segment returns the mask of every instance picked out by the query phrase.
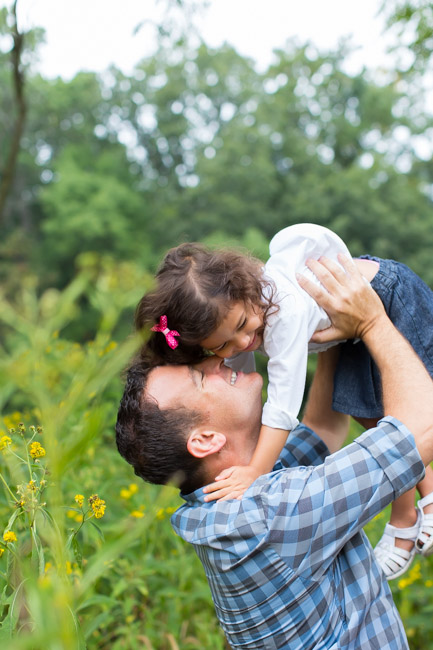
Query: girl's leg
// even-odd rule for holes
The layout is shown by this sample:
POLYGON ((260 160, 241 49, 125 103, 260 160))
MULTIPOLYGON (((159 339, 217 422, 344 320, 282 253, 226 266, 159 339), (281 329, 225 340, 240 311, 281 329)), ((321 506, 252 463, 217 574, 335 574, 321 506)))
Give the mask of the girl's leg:
MULTIPOLYGON (((388 580, 399 577, 409 568, 415 553, 415 543, 419 530, 419 519, 415 504, 415 487, 405 493, 391 504, 391 514, 389 523, 386 527, 384 535, 375 548, 376 558, 388 580), (400 528, 402 533, 401 537, 397 534, 400 528)), ((429 494, 433 489, 433 472, 431 469, 428 477, 420 483, 419 488, 429 494), (425 481, 425 485, 421 485, 425 481)), ((354 418, 366 428, 376 427, 377 421, 373 419, 354 418)))
MULTIPOLYGON (((429 464, 426 468, 425 476, 423 480, 417 485, 417 489, 422 499, 429 494, 433 492, 433 469, 429 464)), ((424 508, 427 513, 433 513, 433 503, 431 506, 427 506, 424 508)))
POLYGON ((420 495, 419 508, 422 512, 421 530, 417 542, 417 548, 423 555, 429 555, 433 553, 432 541, 433 533, 433 470, 430 465, 426 467, 426 471, 424 479, 417 485, 417 489, 420 495), (424 499, 426 503, 423 502, 424 499))
MULTIPOLYGON (((403 529, 413 527, 417 520, 417 513, 415 503, 416 490, 413 488, 394 501, 391 506, 390 524, 395 527, 403 529)), ((395 546, 410 551, 414 548, 415 540, 399 538, 396 532, 395 546)))
MULTIPOLYGON (((415 489, 411 489, 393 502, 391 506, 390 524, 397 528, 407 528, 411 527, 416 523, 417 517, 415 502, 415 489)), ((427 466, 424 478, 416 487, 422 499, 432 494, 432 503, 427 504, 422 508, 425 515, 429 514, 433 515, 433 470, 431 466, 427 466)), ((407 539, 403 539, 396 536, 395 541, 395 546, 406 550, 411 551, 414 545, 414 541, 407 539)), ((376 421, 366 419, 356 418, 365 428, 370 428, 376 425, 376 421)), ((418 549, 422 548, 424 542, 418 541, 418 549)), ((429 532, 425 530, 425 534, 429 537, 429 532)))

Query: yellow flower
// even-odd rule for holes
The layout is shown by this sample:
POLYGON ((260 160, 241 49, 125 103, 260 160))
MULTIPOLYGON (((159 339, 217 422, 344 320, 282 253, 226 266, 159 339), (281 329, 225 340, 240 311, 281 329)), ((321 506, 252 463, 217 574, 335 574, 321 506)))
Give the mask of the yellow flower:
POLYGON ((84 500, 84 496, 80 494, 76 494, 74 498, 75 502, 81 507, 83 506, 84 500))
POLYGON ((70 561, 66 561, 66 571, 67 575, 71 575, 73 572, 72 566, 70 561))
POLYGON ((6 435, 3 435, 0 439, 0 451, 4 449, 9 445, 10 445, 12 441, 10 437, 6 435))
POLYGON ((97 494, 90 496, 89 499, 89 503, 92 509, 94 516, 98 519, 103 517, 105 513, 106 506, 105 501, 99 498, 97 494))
POLYGON ((138 510, 135 510, 131 512, 130 515, 131 516, 138 519, 144 517, 144 513, 138 510))
POLYGON ((12 531, 8 531, 3 534, 3 538, 4 542, 8 543, 9 542, 13 542, 17 541, 17 538, 14 532, 12 531))
POLYGON ((23 418, 22 414, 21 413, 16 411, 9 416, 4 417, 4 422, 6 426, 8 429, 12 428, 18 424, 23 418))
POLYGON ((129 499, 132 495, 131 491, 127 489, 124 488, 120 490, 120 497, 125 499, 129 499))
POLYGON ((29 452, 32 458, 36 459, 45 456, 46 453, 44 448, 43 448, 39 442, 33 442, 30 444, 30 448, 29 452))
POLYGON ((117 345, 117 343, 113 341, 111 341, 104 349, 100 350, 98 354, 102 357, 103 356, 111 351, 111 350, 116 349, 117 345))
POLYGON ((129 486, 129 491, 133 494, 137 493, 139 488, 138 489, 138 485, 135 483, 131 483, 129 486))
POLYGON ((156 516, 156 517, 159 521, 160 520, 164 519, 165 513, 163 508, 161 508, 157 511, 156 516))
POLYGON ((34 480, 30 480, 27 486, 28 489, 32 491, 36 491, 37 487, 36 482, 34 480))
POLYGON ((0 548, 0 558, 1 558, 4 552, 4 549, 2 548, 0 548))

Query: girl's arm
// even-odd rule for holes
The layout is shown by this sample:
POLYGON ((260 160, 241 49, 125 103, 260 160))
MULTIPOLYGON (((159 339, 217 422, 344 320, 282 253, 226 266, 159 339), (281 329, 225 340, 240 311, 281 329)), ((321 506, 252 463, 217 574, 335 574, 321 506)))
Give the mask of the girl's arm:
POLYGON ((272 428, 262 424, 257 445, 249 465, 243 466, 234 466, 224 470, 215 478, 215 482, 208 485, 204 488, 204 492, 208 495, 204 501, 220 500, 240 499, 245 491, 258 477, 271 471, 273 468, 286 442, 289 431, 281 429, 272 428))

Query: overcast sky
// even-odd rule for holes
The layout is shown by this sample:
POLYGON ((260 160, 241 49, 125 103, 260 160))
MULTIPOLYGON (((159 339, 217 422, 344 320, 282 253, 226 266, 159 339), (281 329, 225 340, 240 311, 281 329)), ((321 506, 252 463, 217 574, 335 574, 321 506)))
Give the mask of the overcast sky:
MULTIPOLYGON (((381 0, 265 0, 211 0, 209 8, 197 22, 204 40, 214 47, 228 41, 242 54, 254 58, 262 68, 270 62, 273 49, 284 45, 287 38, 298 37, 300 44, 309 40, 321 49, 333 49, 342 37, 351 36, 351 43, 360 47, 347 63, 348 72, 355 72, 364 66, 373 67, 386 64, 385 52, 385 38, 382 33, 383 17, 377 15, 381 0)), ((23 27, 40 26, 45 27, 47 44, 41 48, 39 70, 45 76, 61 76, 68 80, 80 69, 102 71, 112 62, 127 73, 142 57, 151 53, 150 31, 142 29, 134 36, 134 27, 148 19, 157 19, 163 6, 155 0, 18 0, 19 19, 23 27)), ((10 5, 12 1, 0 0, 0 6, 10 5)))

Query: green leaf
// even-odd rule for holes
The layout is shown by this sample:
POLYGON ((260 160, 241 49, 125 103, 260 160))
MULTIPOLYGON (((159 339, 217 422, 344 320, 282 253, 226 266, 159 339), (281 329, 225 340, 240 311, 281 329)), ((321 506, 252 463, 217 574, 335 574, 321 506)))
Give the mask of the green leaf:
POLYGON ((103 542, 105 540, 103 531, 101 529, 93 520, 89 520, 89 522, 98 532, 103 542))
POLYGON ((77 612, 89 607, 96 605, 106 605, 111 608, 115 606, 118 602, 115 598, 102 595, 95 595, 87 599, 77 607, 77 612))
POLYGON ((80 569, 82 568, 82 552, 76 535, 74 535, 72 539, 72 547, 74 554, 75 558, 80 569))
POLYGON ((18 509, 15 509, 8 521, 5 531, 7 531, 11 530, 13 525, 15 521, 22 513, 21 509, 17 508, 18 509))

